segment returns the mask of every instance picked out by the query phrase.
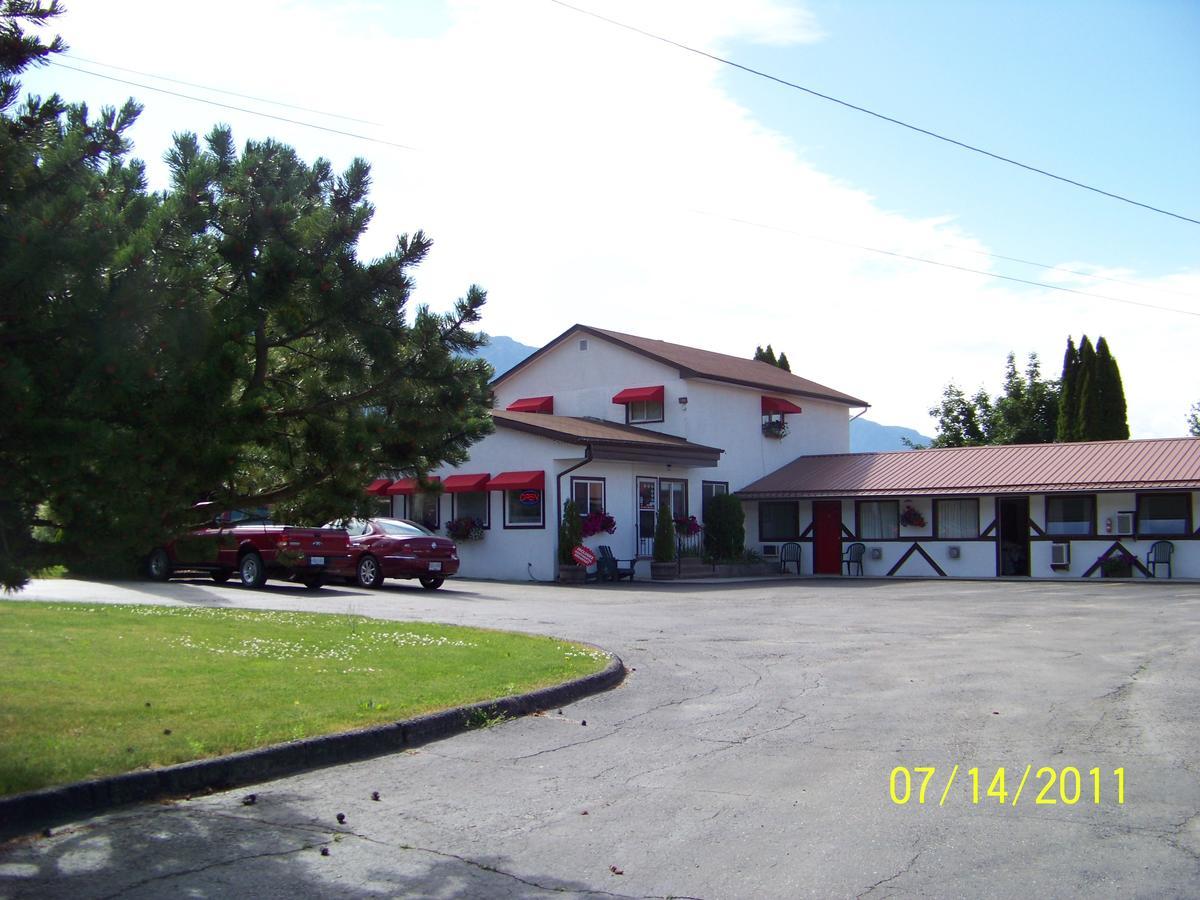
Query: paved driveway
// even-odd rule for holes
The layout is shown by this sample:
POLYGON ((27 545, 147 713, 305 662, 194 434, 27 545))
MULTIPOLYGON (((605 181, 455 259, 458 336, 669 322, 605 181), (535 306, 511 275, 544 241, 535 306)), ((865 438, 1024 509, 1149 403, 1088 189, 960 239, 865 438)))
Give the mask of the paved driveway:
POLYGON ((326 610, 510 628, 593 641, 617 652, 633 670, 624 686, 546 716, 517 720, 410 752, 262 784, 255 807, 239 802, 249 790, 121 811, 0 852, 0 896, 493 897, 629 896, 633 897, 1196 896, 1200 891, 1200 585, 910 582, 862 580, 709 586, 569 588, 459 581, 434 594, 402 584, 373 593, 346 588, 313 594, 277 585, 259 593, 195 583, 107 587, 73 582, 39 582, 25 596, 150 602, 164 595, 179 603, 326 610), (897 806, 888 793, 894 767, 935 766, 923 806, 916 802, 922 776, 915 772, 909 803, 897 806), (1040 767, 1079 769, 1079 802, 1066 805, 1057 782, 1035 803, 1050 775, 1036 776, 1040 767), (999 766, 1007 768, 1006 805, 985 794, 999 766), (1027 764, 1033 770, 1015 808, 1012 799, 1027 764), (972 803, 971 767, 978 769, 980 802, 972 803), (1124 805, 1118 805, 1116 768, 1124 771, 1124 805), (1100 771, 1100 804, 1094 803, 1094 767, 1100 771), (956 782, 938 805, 954 765, 956 782))

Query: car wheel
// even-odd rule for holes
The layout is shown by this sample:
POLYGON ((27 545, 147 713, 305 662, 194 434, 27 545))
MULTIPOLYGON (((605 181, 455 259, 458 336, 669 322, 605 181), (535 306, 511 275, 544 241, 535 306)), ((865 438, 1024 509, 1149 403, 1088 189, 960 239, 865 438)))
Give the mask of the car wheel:
POLYGON ((166 581, 172 576, 173 568, 170 558, 166 550, 162 548, 155 548, 148 557, 147 570, 150 578, 157 581, 166 581))
POLYGON ((441 587, 444 583, 444 578, 438 577, 423 577, 419 579, 422 587, 427 590, 435 590, 441 587))
POLYGON ((221 584, 225 583, 231 578, 232 572, 228 568, 211 571, 210 576, 215 583, 221 584))
POLYGON ((239 574, 242 585, 251 588, 261 588, 266 580, 266 572, 261 557, 255 552, 251 552, 243 556, 239 564, 239 574))
POLYGON ((384 578, 381 567, 377 558, 369 554, 364 554, 359 560, 357 567, 357 583, 363 588, 377 588, 382 585, 384 578))
POLYGON ((305 587, 310 590, 316 590, 324 586, 325 580, 323 575, 316 575, 314 576, 307 576, 302 579, 302 582, 305 587))

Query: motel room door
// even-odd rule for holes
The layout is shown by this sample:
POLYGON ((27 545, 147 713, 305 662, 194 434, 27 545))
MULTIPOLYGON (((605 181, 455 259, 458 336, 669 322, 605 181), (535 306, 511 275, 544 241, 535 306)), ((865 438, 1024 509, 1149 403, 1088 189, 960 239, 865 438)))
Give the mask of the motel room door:
POLYGON ((813 501, 814 537, 813 554, 814 574, 841 574, 842 543, 842 501, 813 501))

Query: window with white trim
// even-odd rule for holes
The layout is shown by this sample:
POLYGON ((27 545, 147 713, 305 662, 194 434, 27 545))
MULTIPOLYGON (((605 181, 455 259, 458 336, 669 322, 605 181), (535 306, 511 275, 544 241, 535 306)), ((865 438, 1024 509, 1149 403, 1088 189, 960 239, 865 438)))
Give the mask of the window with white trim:
POLYGON ((1152 494, 1139 494, 1137 498, 1137 534, 1142 535, 1184 535, 1190 531, 1190 495, 1185 493, 1154 493, 1152 494))
POLYGON ((649 399, 651 400, 636 400, 625 403, 627 422, 631 424, 646 423, 656 423, 665 421, 664 404, 662 400, 649 399))
POLYGON ((544 528, 544 491, 527 487, 526 489, 504 491, 504 528, 544 528))

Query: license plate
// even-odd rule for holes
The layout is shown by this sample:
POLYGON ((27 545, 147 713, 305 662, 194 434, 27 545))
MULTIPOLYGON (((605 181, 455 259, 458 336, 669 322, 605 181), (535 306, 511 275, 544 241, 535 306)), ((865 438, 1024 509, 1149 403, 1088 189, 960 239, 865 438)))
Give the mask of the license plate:
POLYGON ((430 562, 428 565, 428 571, 434 572, 441 571, 442 567, 441 562, 430 562))
POLYGON ((321 556, 310 556, 309 561, 310 565, 325 565, 325 557, 321 556))

